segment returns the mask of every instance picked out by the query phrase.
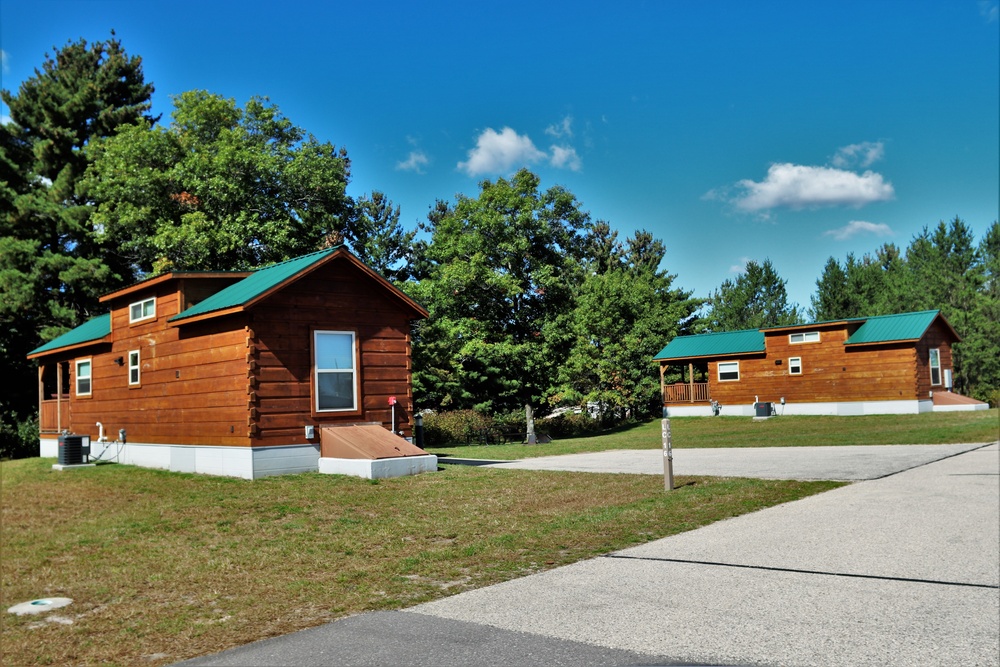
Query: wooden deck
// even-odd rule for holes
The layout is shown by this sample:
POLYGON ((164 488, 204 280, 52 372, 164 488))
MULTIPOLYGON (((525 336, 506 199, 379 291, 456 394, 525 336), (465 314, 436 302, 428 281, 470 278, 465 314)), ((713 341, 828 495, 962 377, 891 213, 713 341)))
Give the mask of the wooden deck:
POLYGON ((710 391, 708 383, 689 383, 679 384, 665 385, 663 389, 663 404, 680 403, 707 403, 711 401, 710 391))

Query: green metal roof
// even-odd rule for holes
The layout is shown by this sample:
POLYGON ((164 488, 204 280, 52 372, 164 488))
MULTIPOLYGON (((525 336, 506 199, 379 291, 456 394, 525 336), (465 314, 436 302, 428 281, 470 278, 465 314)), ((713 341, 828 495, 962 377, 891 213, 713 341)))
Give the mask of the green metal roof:
POLYGON ((864 324, 847 339, 846 345, 881 343, 897 341, 916 340, 921 338, 939 314, 938 310, 925 311, 867 318, 864 324))
POLYGON ((276 264, 257 271, 240 281, 214 294, 170 319, 170 321, 176 321, 221 310, 242 306, 333 254, 340 246, 336 246, 276 264))
POLYGON ((28 356, 54 351, 63 348, 98 341, 111 333, 111 318, 110 313, 105 313, 86 322, 45 344, 31 351, 28 356))
POLYGON ((653 358, 658 360, 715 356, 745 353, 762 352, 766 349, 763 331, 754 329, 729 332, 725 332, 676 337, 653 358))

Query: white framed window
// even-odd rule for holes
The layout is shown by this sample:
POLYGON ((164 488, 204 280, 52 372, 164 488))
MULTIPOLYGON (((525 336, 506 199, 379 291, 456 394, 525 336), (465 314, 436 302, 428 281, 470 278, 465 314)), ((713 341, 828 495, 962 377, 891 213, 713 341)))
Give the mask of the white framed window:
POLYGON ((356 354, 356 343, 354 331, 324 331, 316 330, 313 343, 315 408, 317 412, 354 411, 358 409, 357 393, 356 354))
POLYGON ((789 334, 789 343, 794 344, 809 343, 820 342, 820 334, 817 330, 812 332, 806 332, 789 334))
POLYGON ((739 381, 739 362, 719 362, 718 367, 718 377, 719 381, 739 381))
POLYGON ((77 396, 89 396, 92 392, 92 360, 88 358, 75 361, 75 392, 77 396))
POLYGON ((131 386, 140 385, 141 381, 140 368, 140 350, 134 350, 128 352, 128 362, 129 384, 131 386))
POLYGON ((942 377, 940 359, 940 352, 938 348, 931 348, 929 351, 929 362, 931 382, 931 386, 937 386, 942 384, 942 377))
POLYGON ((141 301, 130 304, 129 309, 129 322, 133 323, 155 318, 156 316, 156 301, 155 296, 141 301))
POLYGON ((802 375, 802 366, 801 357, 793 357, 789 359, 789 375, 802 375))

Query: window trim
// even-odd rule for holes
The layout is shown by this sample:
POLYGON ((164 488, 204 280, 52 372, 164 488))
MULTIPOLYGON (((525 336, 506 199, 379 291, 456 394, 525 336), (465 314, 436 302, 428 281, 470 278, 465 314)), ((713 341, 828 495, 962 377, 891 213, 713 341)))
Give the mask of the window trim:
POLYGON ((789 333, 789 344, 796 344, 817 343, 821 342, 820 331, 809 331, 807 332, 789 333), (795 340, 794 337, 801 337, 801 340, 795 340))
POLYGON ((943 382, 943 374, 941 365, 940 348, 929 348, 928 353, 928 362, 931 386, 942 386, 943 382), (935 369, 937 372, 937 380, 935 383, 935 369), (936 365, 934 362, 934 357, 936 357, 936 365))
POLYGON ((312 407, 314 415, 347 414, 361 412, 360 399, 360 354, 357 333, 352 330, 337 330, 315 329, 312 333, 312 367, 311 371, 312 381, 312 407), (320 335, 347 335, 351 337, 351 344, 353 364, 351 369, 320 369, 317 365, 317 343, 320 335), (319 373, 350 373, 352 377, 352 406, 343 408, 320 408, 319 373))
POLYGON ((140 350, 137 349, 128 351, 128 383, 130 387, 141 386, 141 359, 140 350), (133 370, 135 374, 135 378, 133 381, 133 370))
POLYGON ((147 321, 156 318, 156 297, 154 296, 134 302, 129 305, 129 323, 132 324, 147 321), (151 303, 151 313, 147 315, 142 314, 145 311, 144 304, 151 303), (139 317, 134 317, 133 310, 138 305, 140 313, 139 317))
POLYGON ((802 365, 802 357, 790 357, 788 360, 789 375, 802 375, 803 370, 802 365))
POLYGON ((74 391, 76 396, 83 397, 92 395, 93 385, 93 361, 91 356, 87 358, 79 359, 75 360, 74 369, 74 391), (87 390, 83 393, 80 389, 80 381, 85 377, 88 384, 87 390), (86 363, 88 372, 86 376, 81 376, 80 371, 80 367, 86 363))
MULTIPOLYGON (((740 376, 739 361, 725 362, 719 361, 717 367, 717 376, 719 382, 734 382, 740 380, 740 376), (723 366, 735 366, 736 378, 723 378, 723 366)), ((726 373, 732 373, 731 370, 726 373)))

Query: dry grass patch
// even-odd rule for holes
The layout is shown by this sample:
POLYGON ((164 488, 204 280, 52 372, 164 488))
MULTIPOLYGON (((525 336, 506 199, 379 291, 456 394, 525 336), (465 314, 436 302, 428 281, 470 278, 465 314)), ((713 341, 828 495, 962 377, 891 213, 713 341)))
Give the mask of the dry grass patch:
POLYGON ((254 481, 180 474, 113 465, 69 473, 52 472, 51 460, 30 459, 0 464, 2 487, 2 606, 44 597, 72 597, 73 604, 42 617, 3 615, 3 664, 164 664, 321 624, 353 613, 400 608, 586 558, 839 486, 835 483, 679 477, 680 489, 666 495, 657 476, 607 475, 450 467, 437 473, 378 482, 309 473, 254 481))

